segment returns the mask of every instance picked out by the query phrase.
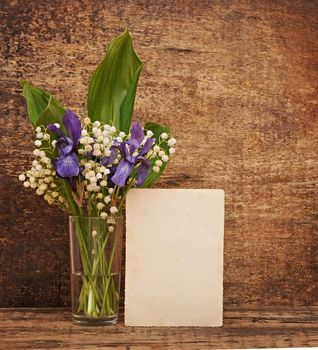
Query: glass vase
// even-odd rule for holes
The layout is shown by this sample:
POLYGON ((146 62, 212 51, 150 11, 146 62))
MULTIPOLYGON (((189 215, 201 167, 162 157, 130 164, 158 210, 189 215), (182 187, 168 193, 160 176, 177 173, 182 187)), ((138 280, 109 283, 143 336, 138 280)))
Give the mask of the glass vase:
POLYGON ((86 325, 103 325, 116 323, 118 319, 120 288, 122 246, 122 240, 124 223, 123 216, 118 216, 114 218, 104 220, 97 217, 93 217, 69 216, 71 269, 72 314, 74 323, 86 325))

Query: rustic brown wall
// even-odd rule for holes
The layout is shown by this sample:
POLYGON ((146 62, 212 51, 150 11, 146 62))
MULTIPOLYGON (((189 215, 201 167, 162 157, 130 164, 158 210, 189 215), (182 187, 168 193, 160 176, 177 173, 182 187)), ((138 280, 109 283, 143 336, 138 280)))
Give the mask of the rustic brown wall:
POLYGON ((1 66, 1 117, 0 218, 1 222, 0 247, 0 306, 61 306, 69 303, 69 269, 66 215, 23 188, 16 178, 19 171, 29 166, 32 147, 32 133, 18 81, 24 78, 50 91, 63 103, 81 114, 85 113, 87 83, 109 40, 127 26, 132 33, 136 49, 144 63, 134 116, 142 121, 153 120, 171 125, 178 140, 177 153, 157 187, 208 188, 223 188, 226 193, 225 252, 225 305, 250 304, 268 305, 283 304, 317 304, 317 262, 318 248, 317 225, 317 205, 318 77, 318 1, 230 1, 61 1, 3 1, 0 6, 2 41, 1 66))

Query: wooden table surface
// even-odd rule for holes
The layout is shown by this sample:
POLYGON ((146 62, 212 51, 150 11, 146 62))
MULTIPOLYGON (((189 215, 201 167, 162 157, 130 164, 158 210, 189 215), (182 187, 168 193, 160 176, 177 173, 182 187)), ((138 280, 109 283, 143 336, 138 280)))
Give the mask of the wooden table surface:
POLYGON ((183 349, 244 348, 285 347, 307 347, 318 346, 318 306, 313 307, 295 307, 291 308, 283 307, 244 308, 228 309, 224 310, 224 326, 220 328, 199 327, 195 328, 183 327, 175 328, 125 327, 123 323, 123 315, 121 314, 119 323, 113 326, 95 327, 87 327, 75 325, 71 322, 70 310, 65 308, 33 309, 0 309, 0 349, 111 349, 141 350, 160 349, 183 349))

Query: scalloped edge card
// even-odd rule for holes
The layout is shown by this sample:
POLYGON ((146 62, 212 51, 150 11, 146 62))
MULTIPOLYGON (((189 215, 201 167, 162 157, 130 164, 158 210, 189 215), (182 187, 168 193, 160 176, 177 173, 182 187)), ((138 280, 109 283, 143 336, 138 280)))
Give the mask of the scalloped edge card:
POLYGON ((224 224, 224 191, 216 189, 133 189, 127 194, 126 215, 126 237, 125 326, 199 326, 218 327, 223 325, 223 246, 224 224))

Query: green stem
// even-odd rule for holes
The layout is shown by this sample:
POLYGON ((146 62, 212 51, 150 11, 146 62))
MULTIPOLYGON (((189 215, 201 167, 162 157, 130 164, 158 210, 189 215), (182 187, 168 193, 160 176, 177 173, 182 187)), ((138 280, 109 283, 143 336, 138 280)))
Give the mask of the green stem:
POLYGON ((79 296, 79 305, 78 310, 83 312, 86 315, 92 317, 111 316, 116 312, 118 303, 118 295, 114 278, 111 273, 117 242, 117 234, 114 239, 110 257, 108 262, 105 252, 111 233, 106 230, 105 226, 101 221, 97 227, 90 227, 90 221, 87 223, 83 217, 75 217, 76 231, 80 252, 84 275, 82 276, 83 282, 82 289, 79 296), (91 230, 99 231, 96 236, 91 238, 91 230), (91 247, 95 252, 90 251, 91 247))
POLYGON ((108 266, 107 273, 107 280, 104 293, 103 301, 102 306, 102 310, 104 309, 105 305, 106 302, 109 301, 107 297, 108 290, 110 281, 114 277, 110 275, 111 273, 112 264, 116 247, 117 245, 117 241, 118 235, 116 235, 113 244, 113 246, 110 259, 108 266))

